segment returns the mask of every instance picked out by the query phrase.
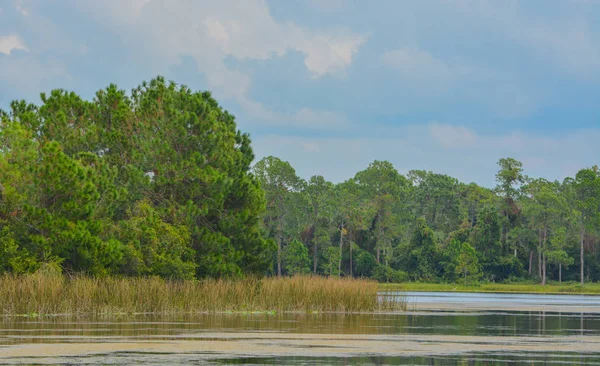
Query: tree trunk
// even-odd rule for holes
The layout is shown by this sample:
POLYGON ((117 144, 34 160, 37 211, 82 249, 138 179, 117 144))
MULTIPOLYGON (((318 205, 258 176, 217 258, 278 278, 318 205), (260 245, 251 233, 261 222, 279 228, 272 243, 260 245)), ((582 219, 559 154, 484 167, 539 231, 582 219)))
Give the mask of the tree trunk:
POLYGON ((352 243, 349 244, 350 264, 350 277, 353 277, 353 258, 352 243))
POLYGON ((380 264, 380 250, 379 246, 377 246, 376 257, 377 264, 380 264))
POLYGON ((532 273, 532 268, 533 254, 533 250, 530 250, 529 261, 529 265, 528 272, 530 276, 532 273))
POLYGON ((562 265, 563 264, 559 263, 559 283, 562 283, 562 265))
POLYGON ((318 243, 315 241, 313 248, 313 272, 316 276, 317 272, 317 266, 318 254, 317 256, 318 250, 318 243))
POLYGON ((338 267, 338 276, 341 276, 342 260, 343 242, 343 228, 344 230, 343 224, 342 227, 340 229, 340 238, 339 245, 340 255, 338 267))
POLYGON ((542 249, 541 251, 542 239, 541 231, 542 230, 538 231, 538 274, 538 278, 542 278, 542 249))
POLYGON ((543 247, 542 245, 543 253, 542 255, 543 259, 543 272, 542 285, 546 285, 546 274, 547 276, 546 262, 547 262, 545 250, 547 237, 547 228, 544 228, 543 241, 543 247))
POLYGON ((281 253, 282 250, 281 245, 282 247, 281 238, 280 236, 278 239, 277 245, 278 243, 277 256, 277 276, 281 277, 282 273, 281 253))
POLYGON ((546 264, 547 262, 546 255, 547 254, 543 253, 543 273, 542 284, 543 286, 546 285, 547 275, 546 264))
POLYGON ((516 259, 517 255, 517 248, 514 248, 514 256, 516 259))
POLYGON ((585 232, 583 227, 581 228, 580 237, 580 267, 581 267, 580 271, 581 285, 584 285, 584 240, 585 232))

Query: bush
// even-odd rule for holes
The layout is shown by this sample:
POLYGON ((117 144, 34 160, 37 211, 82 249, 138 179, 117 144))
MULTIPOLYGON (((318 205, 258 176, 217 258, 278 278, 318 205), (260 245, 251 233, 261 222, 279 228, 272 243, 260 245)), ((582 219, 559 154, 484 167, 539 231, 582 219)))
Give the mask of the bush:
POLYGON ((360 249, 360 253, 356 257, 355 262, 355 269, 354 273, 360 277, 372 277, 375 269, 378 265, 374 256, 368 252, 360 249))
POLYGON ((389 266, 379 265, 374 270, 373 278, 379 282, 392 283, 396 283, 407 282, 409 278, 407 273, 403 271, 399 270, 395 270, 389 266))
POLYGON ((290 275, 305 274, 310 273, 310 259, 308 254, 308 250, 304 244, 297 240, 294 240, 284 248, 283 253, 283 261, 286 272, 290 275))

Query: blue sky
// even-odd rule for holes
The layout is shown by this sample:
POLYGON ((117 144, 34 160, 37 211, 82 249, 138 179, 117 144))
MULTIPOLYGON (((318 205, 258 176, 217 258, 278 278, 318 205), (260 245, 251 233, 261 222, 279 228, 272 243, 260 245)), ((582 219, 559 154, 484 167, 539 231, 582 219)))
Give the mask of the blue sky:
POLYGON ((530 0, 526 1, 418 0, 275 0, 271 1, 131 0, 78 1, 74 0, 0 0, 0 107, 5 108, 13 98, 39 102, 39 92, 63 87, 91 99, 95 91, 113 82, 127 90, 159 74, 195 89, 210 90, 224 107, 235 114, 241 130, 251 133, 257 158, 272 154, 290 162, 302 177, 320 174, 335 182, 345 180, 375 159, 391 161, 402 174, 412 169, 432 170, 493 187, 497 159, 508 156, 521 160, 528 175, 559 179, 575 174, 577 170, 600 162, 600 0, 530 0))

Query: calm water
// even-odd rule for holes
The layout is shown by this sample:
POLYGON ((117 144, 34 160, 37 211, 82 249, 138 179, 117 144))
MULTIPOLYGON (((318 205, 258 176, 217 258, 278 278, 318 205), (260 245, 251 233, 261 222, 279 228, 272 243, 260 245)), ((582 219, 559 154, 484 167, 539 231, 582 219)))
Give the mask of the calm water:
POLYGON ((354 315, 230 314, 213 315, 159 316, 148 315, 83 318, 52 317, 48 318, 0 318, 0 364, 20 363, 33 364, 225 364, 267 365, 286 364, 304 365, 397 364, 431 365, 562 364, 581 364, 600 365, 600 313, 593 310, 600 307, 600 297, 577 296, 437 293, 407 293, 412 306, 405 314, 354 315), (506 304, 514 307, 535 305, 543 309, 548 303, 565 310, 560 312, 503 310, 506 304), (486 311, 466 311, 461 308, 469 304, 486 304, 486 311), (421 310, 419 305, 444 304, 444 310, 421 310), (588 312, 568 312, 575 304, 578 309, 588 307, 588 312))

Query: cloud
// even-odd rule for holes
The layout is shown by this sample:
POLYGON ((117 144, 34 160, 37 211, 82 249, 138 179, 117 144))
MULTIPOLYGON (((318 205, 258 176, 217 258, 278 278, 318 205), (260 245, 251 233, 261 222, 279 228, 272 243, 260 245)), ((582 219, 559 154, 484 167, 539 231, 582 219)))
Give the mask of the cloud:
POLYGON ((358 49, 366 40, 365 36, 337 37, 329 35, 317 35, 309 40, 305 40, 299 45, 298 50, 306 53, 305 64, 308 70, 312 72, 314 77, 320 77, 329 74, 336 74, 342 72, 351 64, 352 60, 358 49))
POLYGON ((27 51, 28 49, 24 42, 18 35, 14 34, 10 34, 6 36, 0 36, 0 53, 7 55, 10 55, 12 51, 16 50, 20 50, 27 51))
POLYGON ((121 42, 133 49, 145 49, 147 53, 145 59, 154 64, 154 69, 167 69, 178 62, 182 56, 192 57, 197 63, 199 72, 205 74, 208 86, 219 100, 231 99, 237 102, 251 119, 270 123, 279 119, 281 127, 287 125, 316 127, 326 124, 341 124, 341 118, 328 112, 317 111, 301 106, 295 114, 282 115, 253 100, 249 94, 254 81, 251 74, 229 67, 225 61, 229 58, 240 60, 266 60, 280 57, 291 51, 303 53, 305 67, 316 79, 328 75, 342 75, 345 69, 351 65, 354 56, 366 38, 348 31, 340 30, 316 30, 305 28, 290 22, 279 22, 274 19, 266 2, 258 0, 209 2, 195 1, 138 0, 132 3, 112 0, 100 4, 87 2, 77 4, 82 10, 91 13, 99 22, 108 23, 111 28, 127 29, 121 42))
POLYGON ((316 32, 301 28, 293 24, 279 24, 270 16, 268 9, 264 9, 249 21, 245 19, 219 19, 215 17, 205 18, 204 23, 208 35, 224 55, 232 56, 238 59, 258 59, 262 60, 284 55, 288 50, 299 51, 305 55, 304 65, 316 77, 321 77, 327 74, 336 74, 342 71, 352 63, 352 58, 366 38, 362 36, 347 34, 334 34, 330 32, 316 32))
POLYGON ((27 6, 26 8, 25 0, 15 0, 14 3, 15 8, 21 15, 25 16, 29 16, 31 13, 30 9, 27 6))

